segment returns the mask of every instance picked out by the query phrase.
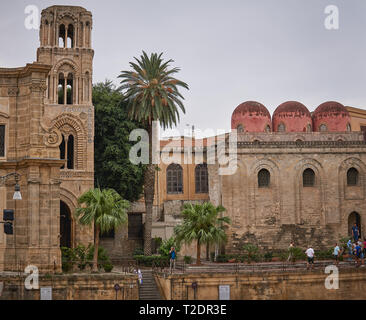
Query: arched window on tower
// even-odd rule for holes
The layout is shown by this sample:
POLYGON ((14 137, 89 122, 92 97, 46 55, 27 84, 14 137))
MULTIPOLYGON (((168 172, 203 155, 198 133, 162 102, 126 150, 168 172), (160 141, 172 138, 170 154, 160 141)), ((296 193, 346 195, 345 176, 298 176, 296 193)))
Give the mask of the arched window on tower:
POLYGON ((315 174, 313 170, 309 168, 308 168, 303 171, 303 187, 313 187, 315 184, 315 174))
POLYGON ((65 83, 64 74, 62 73, 59 74, 58 85, 58 104, 63 104, 65 103, 65 99, 64 95, 65 93, 65 83))
POLYGON ((73 74, 71 73, 69 73, 67 79, 67 104, 73 104, 73 74))
MULTIPOLYGON (((65 152, 66 148, 65 139, 64 135, 62 133, 62 141, 59 147, 60 151, 60 159, 64 160, 65 158, 65 152)), ((64 169, 65 167, 65 165, 62 165, 61 169, 64 169)))
POLYGON ((90 76, 89 72, 86 72, 85 77, 85 94, 84 101, 89 102, 90 90, 90 76))
POLYGON ((69 135, 67 145, 67 169, 74 169, 74 137, 73 135, 69 135))
POLYGON ((198 164, 195 169, 195 192, 198 193, 208 193, 208 171, 207 164, 205 163, 201 164, 198 164))
POLYGON ((237 127, 237 132, 240 133, 244 132, 244 129, 243 125, 239 124, 237 127))
POLYGON ((358 185, 358 181, 359 173, 357 169, 352 167, 347 172, 347 185, 350 186, 354 186, 358 185))
POLYGON ((347 123, 346 129, 348 133, 349 132, 351 131, 351 127, 350 123, 347 123))
POLYGON ((69 48, 74 48, 74 28, 72 24, 70 24, 68 25, 67 36, 67 43, 66 47, 69 48))
POLYGON ((65 25, 63 24, 62 23, 59 27, 59 33, 58 46, 62 48, 65 47, 66 41, 65 37, 66 35, 65 25))
POLYGON ((166 180, 167 178, 167 192, 168 194, 172 194, 183 193, 183 171, 182 167, 178 164, 171 164, 167 167, 166 176, 167 174, 166 180))
POLYGON ((271 127, 268 125, 266 125, 265 130, 265 132, 269 133, 270 131, 271 133, 271 127))
POLYGON ((270 172, 266 169, 261 169, 258 173, 258 187, 269 187, 270 183, 270 172))
POLYGON ((312 131, 312 127, 311 124, 308 124, 306 127, 306 132, 311 132, 312 131))

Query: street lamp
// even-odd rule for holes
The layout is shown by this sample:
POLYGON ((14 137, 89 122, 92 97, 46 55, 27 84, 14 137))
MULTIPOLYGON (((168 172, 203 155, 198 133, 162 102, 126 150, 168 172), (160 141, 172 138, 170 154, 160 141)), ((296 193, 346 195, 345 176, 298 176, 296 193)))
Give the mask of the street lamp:
POLYGON ((6 180, 13 176, 15 177, 16 185, 15 183, 15 188, 13 196, 13 200, 22 200, 22 197, 20 191, 20 186, 18 182, 19 180, 20 174, 16 173, 15 171, 4 176, 0 176, 0 181, 1 183, 5 183, 6 180))

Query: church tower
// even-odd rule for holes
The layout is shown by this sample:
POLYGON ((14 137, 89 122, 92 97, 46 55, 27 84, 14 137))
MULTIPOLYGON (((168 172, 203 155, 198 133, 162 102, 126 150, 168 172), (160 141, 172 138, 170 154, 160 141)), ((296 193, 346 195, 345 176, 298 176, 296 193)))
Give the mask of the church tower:
POLYGON ((80 243, 88 243, 92 241, 92 231, 80 226, 75 221, 74 212, 77 206, 77 200, 80 195, 94 186, 94 109, 92 103, 92 78, 94 50, 92 48, 92 13, 83 8, 76 6, 61 6, 55 5, 42 10, 40 29, 40 46, 37 51, 37 62, 52 66, 46 80, 47 88, 44 94, 44 111, 42 124, 45 131, 51 135, 47 142, 50 147, 58 147, 60 159, 64 160, 60 173, 60 246, 73 247, 80 243), (52 138, 52 136, 61 138, 60 139, 52 138))

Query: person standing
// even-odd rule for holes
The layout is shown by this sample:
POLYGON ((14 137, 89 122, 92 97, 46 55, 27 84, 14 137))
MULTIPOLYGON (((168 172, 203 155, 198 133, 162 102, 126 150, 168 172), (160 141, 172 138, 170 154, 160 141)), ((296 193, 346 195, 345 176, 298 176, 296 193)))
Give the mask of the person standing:
POLYGON ((170 260, 170 273, 172 273, 172 268, 175 269, 175 268, 176 252, 174 247, 171 247, 170 252, 169 250, 170 260))
POLYGON ((294 242, 292 240, 288 248, 289 254, 287 260, 287 262, 292 261, 293 255, 294 242))
POLYGON ((309 245, 307 250, 305 252, 307 256, 307 270, 308 270, 310 266, 311 270, 313 269, 314 259, 315 253, 311 245, 309 245))
POLYGON ((352 243, 351 239, 349 239, 347 243, 348 252, 349 256, 348 261, 352 261, 353 250, 352 243))
POLYGON ((339 255, 340 249, 337 243, 336 242, 333 253, 336 263, 337 267, 339 263, 339 255))
POLYGON ((360 265, 361 251, 361 247, 357 241, 355 244, 355 255, 356 263, 356 267, 359 267, 360 265))
POLYGON ((354 240, 354 242, 357 242, 359 238, 359 231, 358 227, 356 223, 354 223, 354 226, 352 228, 352 236, 354 240))
POLYGON ((138 269, 137 274, 138 272, 138 277, 139 283, 141 286, 143 281, 142 278, 142 273, 140 269, 138 269))

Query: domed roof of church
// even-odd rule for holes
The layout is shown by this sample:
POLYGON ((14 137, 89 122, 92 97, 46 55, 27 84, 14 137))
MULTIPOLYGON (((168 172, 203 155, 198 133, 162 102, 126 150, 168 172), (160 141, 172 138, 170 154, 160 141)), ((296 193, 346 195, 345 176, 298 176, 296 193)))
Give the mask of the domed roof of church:
POLYGON ((260 132, 271 131, 271 117, 269 112, 267 108, 262 104, 258 102, 254 101, 247 101, 237 106, 232 114, 231 121, 231 129, 238 129, 239 132, 260 132))
POLYGON ((312 131, 312 120, 310 111, 302 103, 295 101, 288 101, 279 105, 276 109, 273 114, 272 120, 273 124, 273 131, 277 132, 280 131, 291 132, 295 132, 312 131))
POLYGON ((329 101, 323 103, 317 107, 313 114, 313 119, 314 131, 332 131, 339 132, 350 131, 351 127, 350 126, 350 118, 348 110, 340 103, 333 101, 329 101))

